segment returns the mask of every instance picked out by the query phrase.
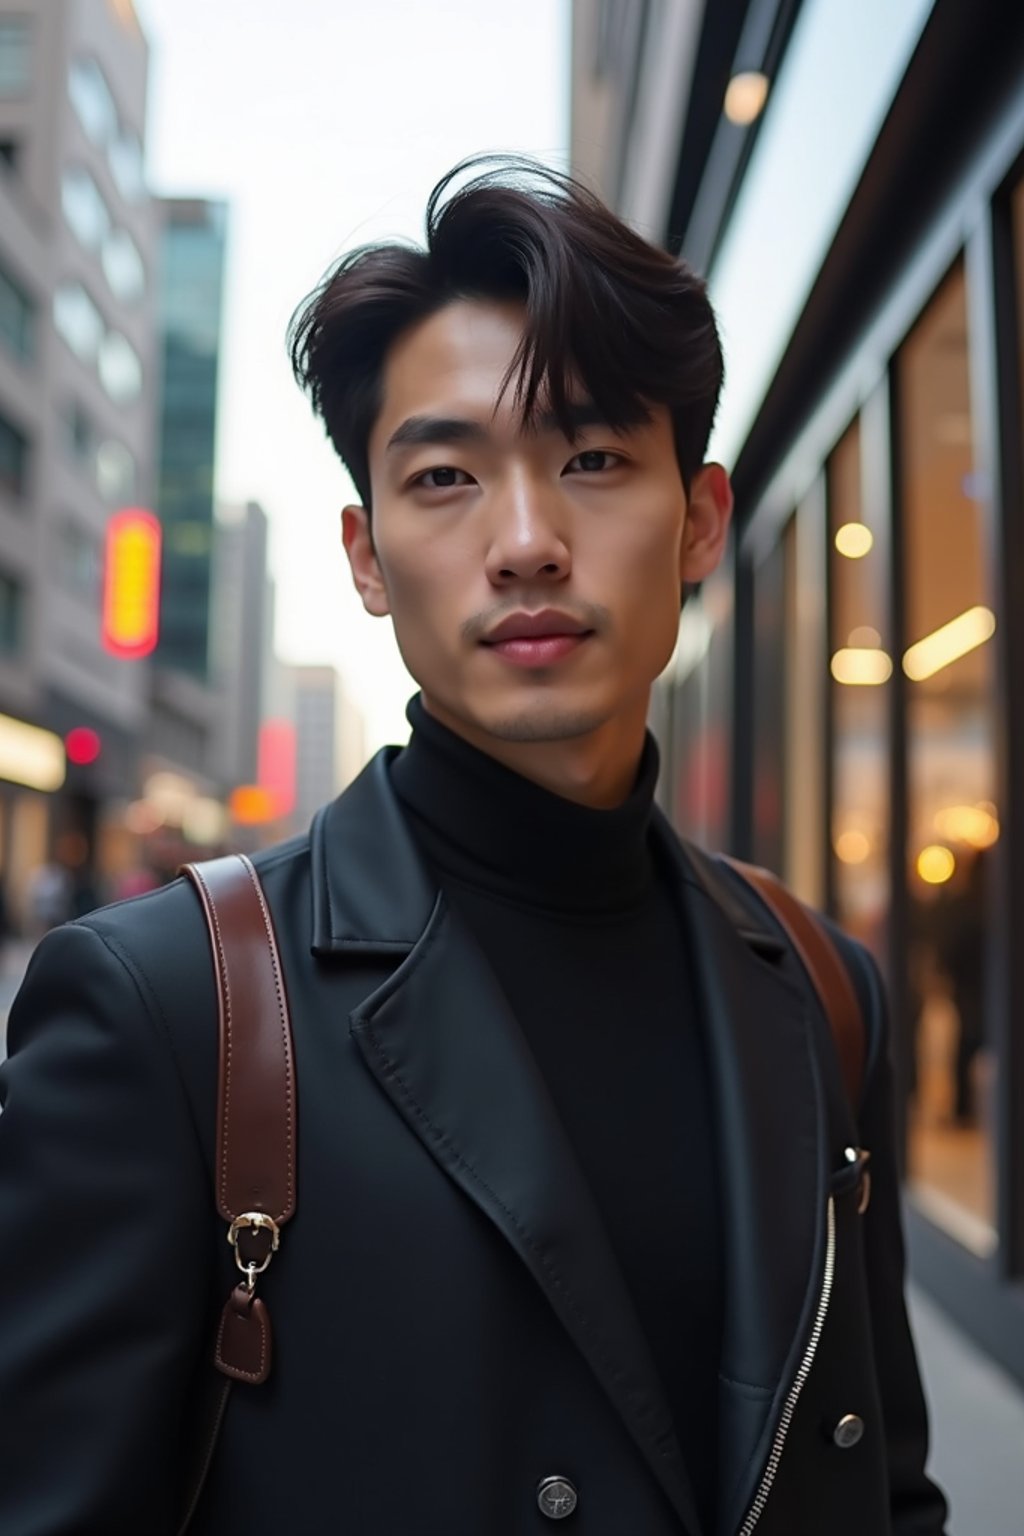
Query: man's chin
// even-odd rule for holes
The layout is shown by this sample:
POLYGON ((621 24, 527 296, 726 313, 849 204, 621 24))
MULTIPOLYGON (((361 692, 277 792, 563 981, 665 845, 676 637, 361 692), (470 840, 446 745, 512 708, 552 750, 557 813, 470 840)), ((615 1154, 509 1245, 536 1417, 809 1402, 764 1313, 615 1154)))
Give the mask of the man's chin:
POLYGON ((498 740, 511 743, 549 743, 577 739, 589 735, 605 723, 605 716, 592 710, 544 700, 541 704, 517 707, 503 712, 496 712, 479 721, 477 729, 498 740))

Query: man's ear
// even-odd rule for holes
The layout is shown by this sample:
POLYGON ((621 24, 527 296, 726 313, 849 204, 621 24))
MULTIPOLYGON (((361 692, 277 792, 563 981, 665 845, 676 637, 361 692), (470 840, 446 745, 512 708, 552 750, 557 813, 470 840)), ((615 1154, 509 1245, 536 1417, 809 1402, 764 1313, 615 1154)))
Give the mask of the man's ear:
POLYGON ((349 561, 353 582, 367 612, 374 616, 387 616, 390 612, 389 600, 372 537, 368 512, 362 506, 350 505, 342 510, 342 540, 349 561))
POLYGON ((728 474, 719 463, 706 463, 695 475, 691 484, 681 550, 680 575, 685 585, 701 582, 718 566, 725 550, 733 507, 733 494, 728 474))

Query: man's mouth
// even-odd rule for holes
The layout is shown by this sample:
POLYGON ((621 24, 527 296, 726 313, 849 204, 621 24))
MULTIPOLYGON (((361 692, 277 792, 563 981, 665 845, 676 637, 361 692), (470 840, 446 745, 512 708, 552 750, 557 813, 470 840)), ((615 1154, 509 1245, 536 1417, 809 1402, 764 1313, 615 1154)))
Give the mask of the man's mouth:
POLYGON ((578 649, 594 632, 572 616, 553 610, 544 610, 536 613, 521 612, 509 616, 494 628, 482 643, 506 661, 522 666, 533 667, 550 666, 578 649))

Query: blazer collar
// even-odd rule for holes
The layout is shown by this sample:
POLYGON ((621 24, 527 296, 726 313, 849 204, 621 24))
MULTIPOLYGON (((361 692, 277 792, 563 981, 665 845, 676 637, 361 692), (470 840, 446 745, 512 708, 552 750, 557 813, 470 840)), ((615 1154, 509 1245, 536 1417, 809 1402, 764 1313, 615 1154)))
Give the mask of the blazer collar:
MULTIPOLYGON (((528 1047, 483 956, 449 911, 419 855, 387 776, 395 749, 384 749, 341 797, 318 814, 311 830, 314 955, 391 957, 398 969, 351 1015, 351 1031, 367 1065, 428 1152, 498 1228, 532 1274, 615 1406, 688 1531, 698 1532, 697 1518, 660 1382, 598 1211, 528 1047)), ((727 1285, 719 1401, 722 1532, 734 1532, 751 1500, 810 1328, 824 1264, 828 1163, 824 1105, 803 978, 791 952, 760 902, 714 860, 680 841, 659 812, 654 820, 658 855, 679 901, 684 941, 689 944, 706 1039, 717 1126, 727 1285)))
POLYGON ((315 956, 351 953, 400 956, 411 949, 425 930, 437 896, 437 885, 423 863, 389 779, 390 764, 400 749, 391 746, 380 751, 341 796, 317 812, 310 829, 313 909, 311 948, 315 956))

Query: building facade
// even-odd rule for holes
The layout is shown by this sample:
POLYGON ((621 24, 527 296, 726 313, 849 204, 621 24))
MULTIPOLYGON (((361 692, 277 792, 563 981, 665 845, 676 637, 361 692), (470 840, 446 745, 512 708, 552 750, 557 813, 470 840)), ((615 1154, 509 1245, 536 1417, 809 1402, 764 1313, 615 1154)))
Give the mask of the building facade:
MULTIPOLYGON (((653 718, 663 745, 662 801, 683 832, 772 866, 873 948, 889 981, 906 1163, 908 1232, 914 1274, 981 1343, 1024 1380, 1024 949, 1024 830, 1018 813, 1024 758, 1024 12, 990 0, 867 0, 855 7, 838 0, 729 0, 690 8, 689 66, 676 81, 682 103, 662 125, 627 103, 614 163, 590 165, 591 178, 626 212, 636 211, 622 166, 642 164, 651 143, 674 164, 666 193, 643 204, 644 230, 705 272, 723 333, 728 376, 710 453, 731 467, 737 498, 736 532, 726 568, 685 600, 676 655, 660 685, 653 718)), ((576 5, 578 131, 596 145, 592 37, 614 5, 576 5)), ((645 47, 635 50, 619 93, 642 103, 670 6, 644 4, 645 47)))
MULTIPOLYGON (((105 806, 133 790, 136 740, 148 706, 145 666, 109 655, 101 639, 102 549, 110 511, 152 503, 154 473, 156 220, 143 175, 148 50, 131 5, 107 0, 0 0, 0 709, 6 720, 47 730, 50 754, 73 729, 90 748, 75 753, 60 787, 42 788, 30 767, 0 785, 0 823, 5 893, 17 916, 29 874, 63 838, 78 862, 102 856, 105 806)), ((17 774, 18 751, 5 723, 9 752, 0 745, 0 774, 17 774)))

